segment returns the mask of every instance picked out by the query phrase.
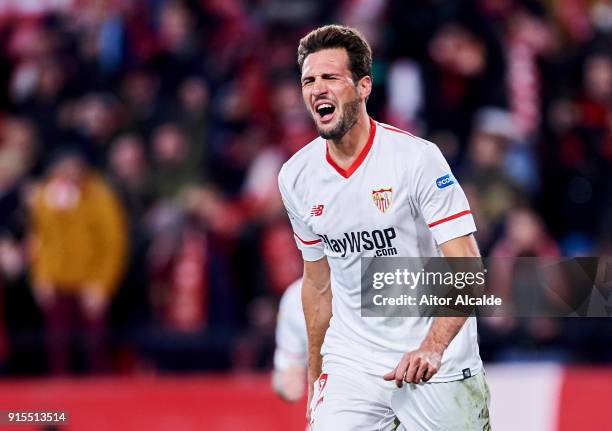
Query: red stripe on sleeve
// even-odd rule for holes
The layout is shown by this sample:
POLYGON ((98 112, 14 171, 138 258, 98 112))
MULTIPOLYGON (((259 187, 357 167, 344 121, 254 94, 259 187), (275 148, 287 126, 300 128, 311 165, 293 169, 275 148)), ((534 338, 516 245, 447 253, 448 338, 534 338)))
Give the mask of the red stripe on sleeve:
POLYGON ((306 245, 313 245, 321 242, 321 239, 314 240, 310 241, 306 241, 301 238, 294 232, 295 237, 301 242, 306 245))
POLYGON ((456 219, 465 215, 471 214, 471 210, 465 210, 460 212, 459 212, 450 216, 446 217, 436 221, 429 224, 427 225, 431 228, 443 223, 456 219))
POLYGON ((416 137, 414 135, 408 132, 391 126, 380 124, 384 129, 395 132, 407 135, 412 137, 416 137))

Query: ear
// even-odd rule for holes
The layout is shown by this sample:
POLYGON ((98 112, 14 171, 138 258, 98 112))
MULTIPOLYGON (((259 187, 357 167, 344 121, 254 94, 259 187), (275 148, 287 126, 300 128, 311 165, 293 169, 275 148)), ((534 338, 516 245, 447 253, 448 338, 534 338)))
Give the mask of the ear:
POLYGON ((371 93, 372 89, 372 78, 369 76, 364 76, 358 81, 357 86, 360 97, 364 100, 368 100, 367 99, 371 93))

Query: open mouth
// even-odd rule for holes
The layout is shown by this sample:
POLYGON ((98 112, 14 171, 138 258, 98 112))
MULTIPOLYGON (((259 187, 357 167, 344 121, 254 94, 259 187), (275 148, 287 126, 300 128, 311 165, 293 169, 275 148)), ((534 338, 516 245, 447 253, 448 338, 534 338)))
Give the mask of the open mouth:
POLYGON ((322 103, 315 108, 316 112, 319 114, 321 121, 325 122, 331 120, 331 117, 332 118, 336 108, 332 104, 328 103, 322 103))

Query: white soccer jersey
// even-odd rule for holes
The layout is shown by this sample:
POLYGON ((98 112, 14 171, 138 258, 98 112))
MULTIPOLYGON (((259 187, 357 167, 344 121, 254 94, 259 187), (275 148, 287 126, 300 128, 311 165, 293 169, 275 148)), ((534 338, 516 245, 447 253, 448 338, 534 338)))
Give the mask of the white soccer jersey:
MULTIPOLYGON (((328 152, 324 138, 317 138, 298 152, 284 164, 279 175, 279 187, 300 249, 305 260, 316 261, 326 256, 331 270, 332 304, 332 318, 322 347, 323 369, 325 373, 340 373, 358 366, 366 372, 381 376, 394 368, 404 353, 418 348, 432 325, 433 318, 361 317, 361 277, 360 258, 377 256, 428 257, 442 255, 436 245, 476 231, 466 197, 454 178, 448 165, 436 145, 393 127, 370 120, 370 134, 367 144, 349 169, 344 170, 335 164, 328 152)), ((478 351, 475 318, 469 318, 443 355, 442 367, 430 381, 448 381, 463 378, 463 370, 469 368, 474 375, 482 366, 478 351)))
POLYGON ((277 370, 283 370, 294 365, 306 366, 307 358, 307 336, 305 320, 302 307, 301 294, 302 279, 299 279, 290 285, 282 296, 279 307, 276 330, 276 347, 274 355, 274 368, 277 370))

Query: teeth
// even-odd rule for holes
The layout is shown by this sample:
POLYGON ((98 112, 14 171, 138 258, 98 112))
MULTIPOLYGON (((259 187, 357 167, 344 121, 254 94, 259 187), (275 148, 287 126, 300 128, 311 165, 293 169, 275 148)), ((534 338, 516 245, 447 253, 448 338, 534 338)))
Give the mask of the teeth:
POLYGON ((322 103, 316 107, 316 111, 320 114, 321 114, 322 110, 327 109, 334 109, 333 105, 329 103, 322 103))

